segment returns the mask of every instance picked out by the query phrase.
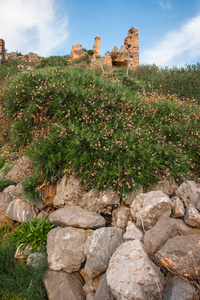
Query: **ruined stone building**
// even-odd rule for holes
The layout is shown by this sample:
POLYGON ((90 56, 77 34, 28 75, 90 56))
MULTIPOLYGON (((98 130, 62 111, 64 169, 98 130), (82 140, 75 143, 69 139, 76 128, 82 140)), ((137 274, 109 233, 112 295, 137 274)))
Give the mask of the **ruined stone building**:
POLYGON ((2 39, 0 39, 0 63, 6 62, 5 61, 6 57, 5 44, 4 40, 2 39))
MULTIPOLYGON (((106 55, 106 57, 102 59, 102 64, 105 65, 112 67, 116 66, 117 67, 124 66, 129 68, 132 69, 138 66, 139 64, 139 33, 137 28, 131 27, 133 28, 130 28, 126 37, 124 40, 124 45, 121 46, 119 52, 117 46, 114 46, 112 52, 107 51, 105 55, 106 55)), ((91 59, 91 63, 94 67, 96 63, 97 64, 96 58, 101 56, 101 37, 96 35, 93 48, 94 53, 92 58, 91 59)), ((86 54, 86 52, 82 49, 82 45, 78 43, 78 44, 72 46, 71 57, 72 60, 76 59, 86 54)))

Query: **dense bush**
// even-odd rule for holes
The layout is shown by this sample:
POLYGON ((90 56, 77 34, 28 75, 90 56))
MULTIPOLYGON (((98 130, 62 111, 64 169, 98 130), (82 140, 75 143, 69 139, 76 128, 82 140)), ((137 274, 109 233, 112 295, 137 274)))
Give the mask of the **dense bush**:
POLYGON ((31 194, 35 195, 34 188, 45 179, 50 180, 56 180, 64 172, 80 176, 87 189, 94 187, 101 189, 111 186, 121 194, 131 191, 141 185, 148 187, 158 181, 162 175, 173 176, 178 179, 191 176, 191 171, 199 175, 200 165, 199 156, 200 152, 199 137, 200 126, 199 121, 199 107, 194 103, 187 101, 181 101, 175 96, 170 97, 150 96, 139 96, 132 84, 132 79, 126 78, 124 73, 120 75, 118 80, 104 79, 95 77, 93 73, 71 68, 60 69, 46 68, 31 72, 25 72, 8 81, 2 100, 5 117, 13 123, 8 134, 13 144, 26 146, 26 154, 33 160, 35 173, 41 176, 34 175, 28 179, 25 185, 27 192, 31 186, 31 194))
POLYGON ((171 69, 165 68, 166 69, 161 68, 157 68, 156 66, 147 65, 143 65, 139 66, 136 70, 132 72, 132 76, 140 80, 142 79, 145 84, 145 90, 148 92, 153 92, 157 91, 165 95, 169 94, 172 95, 176 94, 179 98, 183 99, 192 98, 196 99, 199 104, 200 102, 200 65, 198 62, 196 65, 188 66, 180 68, 175 67, 171 69))
POLYGON ((68 66, 69 63, 68 62, 66 58, 61 56, 49 56, 51 57, 44 58, 41 60, 39 64, 36 68, 36 69, 40 68, 49 67, 57 67, 59 66, 63 68, 67 66, 68 66))

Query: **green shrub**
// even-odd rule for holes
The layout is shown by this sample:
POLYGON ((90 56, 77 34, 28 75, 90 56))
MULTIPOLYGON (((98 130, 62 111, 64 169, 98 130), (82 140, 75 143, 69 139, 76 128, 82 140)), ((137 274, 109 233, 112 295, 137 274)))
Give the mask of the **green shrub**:
POLYGON ((31 250, 31 253, 37 251, 38 247, 40 251, 45 251, 46 247, 47 235, 50 230, 56 226, 50 223, 52 222, 43 219, 45 218, 43 217, 39 219, 32 219, 31 221, 27 222, 22 222, 20 223, 22 224, 15 228, 13 232, 12 233, 12 238, 15 243, 16 248, 17 247, 21 244, 21 250, 25 248, 28 244, 28 248, 32 249, 31 250))
POLYGON ((42 59, 37 67, 34 68, 36 69, 48 67, 63 67, 61 68, 67 67, 69 63, 68 62, 66 58, 61 56, 49 56, 51 57, 44 58, 42 59))
POLYGON ((0 192, 1 192, 7 187, 10 185, 15 185, 15 183, 13 181, 9 180, 2 178, 4 179, 0 179, 0 192))
POLYGON ((16 245, 12 238, 8 234, 7 238, 0 241, 0 294, 0 299, 31 300, 36 300, 47 299, 45 289, 42 280, 44 272, 47 268, 47 263, 42 264, 36 268, 26 265, 25 262, 15 265, 14 266, 13 260, 14 254, 16 250, 16 245))
MULTIPOLYGON (((140 92, 146 83, 144 77, 130 78, 125 75, 126 69, 121 68, 107 75, 103 78, 96 77, 93 72, 72 68, 58 69, 52 68, 44 68, 30 72, 25 72, 8 81, 2 97, 2 105, 4 109, 4 116, 13 123, 8 136, 13 143, 26 145, 25 154, 33 160, 34 175, 25 181, 24 185, 30 199, 38 195, 37 187, 45 179, 53 181, 59 178, 63 173, 77 175, 81 177, 86 189, 96 188, 101 189, 112 188, 122 194, 135 190, 140 186, 149 187, 159 181, 162 176, 173 176, 178 180, 191 177, 191 172, 199 174, 200 166, 199 155, 200 151, 199 138, 200 125, 198 120, 200 111, 198 104, 188 101, 181 101, 175 96, 164 97, 154 93, 147 97, 137 93, 139 88, 140 92)), ((151 79, 152 72, 158 71, 145 68, 151 79)))

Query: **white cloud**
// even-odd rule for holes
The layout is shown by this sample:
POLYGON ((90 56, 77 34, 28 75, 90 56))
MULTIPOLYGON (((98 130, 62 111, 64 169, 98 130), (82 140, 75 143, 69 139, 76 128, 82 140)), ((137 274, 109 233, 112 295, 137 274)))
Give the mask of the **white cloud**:
POLYGON ((161 9, 166 10, 168 10, 172 8, 169 2, 163 1, 158 1, 159 6, 160 4, 161 9))
POLYGON ((157 65, 166 66, 173 65, 177 65, 177 62, 182 62, 180 63, 185 64, 188 62, 187 59, 188 58, 192 60, 200 58, 200 51, 199 53, 200 45, 200 15, 199 15, 189 20, 186 24, 182 25, 179 29, 169 32, 163 37, 159 43, 152 48, 145 50, 142 55, 142 59, 143 63, 147 63, 151 64, 154 63, 157 65))
POLYGON ((0 38, 4 38, 8 52, 15 51, 19 51, 25 54, 29 52, 34 52, 43 56, 48 56, 52 50, 62 44, 67 39, 68 35, 67 27, 68 23, 67 18, 59 20, 59 17, 55 7, 55 0, 0 0, 0 38))

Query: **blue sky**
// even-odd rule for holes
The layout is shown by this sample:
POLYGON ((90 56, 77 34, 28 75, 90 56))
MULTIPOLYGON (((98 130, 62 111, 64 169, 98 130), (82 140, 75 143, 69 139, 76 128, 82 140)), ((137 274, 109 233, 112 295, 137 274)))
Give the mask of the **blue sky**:
POLYGON ((111 51, 115 45, 119 48, 123 43, 129 28, 134 27, 139 28, 140 52, 140 64, 150 64, 154 63, 159 66, 183 66, 200 62, 200 0, 120 0, 38 0, 0 0, 0 38, 4 38, 8 52, 14 51, 18 51, 23 53, 34 52, 42 56, 59 55, 63 55, 70 54, 72 45, 77 43, 81 43, 88 50, 93 48, 94 39, 97 35, 101 35, 101 55, 104 56, 107 50, 111 51))

